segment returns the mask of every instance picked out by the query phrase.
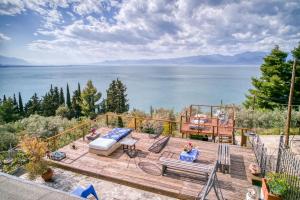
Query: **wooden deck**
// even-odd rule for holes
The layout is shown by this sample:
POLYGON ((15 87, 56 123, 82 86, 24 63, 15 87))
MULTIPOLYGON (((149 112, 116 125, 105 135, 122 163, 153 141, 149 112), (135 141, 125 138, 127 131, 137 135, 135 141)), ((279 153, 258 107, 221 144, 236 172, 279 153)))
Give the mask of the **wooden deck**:
MULTIPOLYGON (((135 165, 134 160, 130 160, 128 169, 127 166, 129 157, 123 153, 122 148, 117 149, 110 157, 99 156, 88 152, 88 142, 81 139, 75 142, 78 149, 74 150, 68 145, 59 150, 67 153, 67 158, 61 161, 50 161, 56 166, 91 176, 139 188, 141 189, 166 195, 180 199, 194 199, 205 184, 205 178, 179 174, 174 172, 170 172, 165 176, 161 176, 161 167, 158 163, 160 156, 164 156, 177 158, 187 142, 192 140, 177 138, 171 138, 168 144, 160 154, 149 153, 148 149, 155 140, 149 138, 147 134, 133 132, 133 137, 139 139, 135 147, 141 151, 139 157, 135 159, 137 165, 135 165)), ((237 146, 230 145, 231 161, 231 174, 227 174, 217 173, 218 178, 220 183, 223 195, 225 199, 236 200, 244 199, 247 190, 251 185, 249 178, 248 167, 251 162, 256 161, 253 152, 249 149, 242 148, 237 146)), ((196 141, 191 142, 201 150, 199 158, 196 162, 207 164, 212 164, 216 159, 216 155, 218 144, 216 143, 196 141)), ((215 199, 213 189, 209 199, 215 199)), ((109 129, 105 128, 101 128, 102 133, 106 133, 109 129)))

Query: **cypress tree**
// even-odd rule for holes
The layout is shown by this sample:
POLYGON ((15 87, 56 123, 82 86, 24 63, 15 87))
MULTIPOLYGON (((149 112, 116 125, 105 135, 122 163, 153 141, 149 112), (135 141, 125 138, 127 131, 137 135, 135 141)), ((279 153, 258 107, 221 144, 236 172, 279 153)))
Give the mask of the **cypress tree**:
POLYGON ((19 93, 19 110, 20 116, 22 116, 23 118, 24 114, 24 110, 23 103, 20 91, 19 93))
POLYGON ((87 83, 87 85, 83 90, 81 94, 81 104, 82 114, 86 116, 88 116, 92 118, 96 115, 95 111, 97 106, 96 103, 101 97, 101 93, 99 92, 97 92, 97 90, 94 86, 91 80, 90 79, 87 83))
POLYGON ((77 118, 81 116, 82 111, 81 106, 81 101, 80 90, 75 90, 72 97, 72 110, 71 115, 77 118))
POLYGON ((39 114, 41 110, 41 103, 36 93, 34 93, 34 94, 26 104, 25 107, 26 112, 26 116, 29 116, 33 114, 39 114))
POLYGON ((54 115, 52 108, 51 101, 52 103, 52 96, 51 94, 47 92, 43 97, 41 103, 41 112, 43 116, 49 116, 54 115))
POLYGON ((117 80, 113 80, 109 87, 107 91, 106 107, 106 111, 119 113, 118 114, 126 112, 129 110, 129 106, 126 91, 127 89, 125 85, 118 79, 117 80))
POLYGON ((17 113, 19 113, 19 109, 18 102, 17 102, 15 94, 14 93, 13 98, 14 112, 17 113))
POLYGON ((60 96, 58 87, 54 87, 53 100, 52 102, 53 108, 55 111, 57 110, 60 104, 60 96))
POLYGON ((68 108, 71 109, 72 103, 71 105, 71 100, 69 88, 69 86, 67 83, 67 89, 66 93, 67 91, 66 96, 66 103, 68 108))
POLYGON ((106 105, 106 112, 116 112, 117 103, 116 100, 117 93, 116 90, 116 82, 114 79, 109 86, 109 87, 106 92, 107 92, 106 105))
POLYGON ((77 88, 79 96, 81 96, 81 89, 79 81, 78 84, 78 90, 77 88))
POLYGON ((64 105, 65 104, 65 100, 64 95, 63 88, 60 88, 59 100, 59 104, 62 105, 64 105))
POLYGON ((6 96, 5 94, 3 97, 3 102, 7 101, 6 96))
POLYGON ((47 92, 43 98, 41 106, 42 110, 42 115, 47 116, 54 116, 57 109, 58 109, 59 105, 59 92, 58 87, 54 87, 54 90, 51 84, 51 87, 48 93, 47 92))
POLYGON ((19 116, 15 109, 14 100, 10 97, 4 101, 0 108, 0 119, 7 123, 15 121, 19 119, 19 116))

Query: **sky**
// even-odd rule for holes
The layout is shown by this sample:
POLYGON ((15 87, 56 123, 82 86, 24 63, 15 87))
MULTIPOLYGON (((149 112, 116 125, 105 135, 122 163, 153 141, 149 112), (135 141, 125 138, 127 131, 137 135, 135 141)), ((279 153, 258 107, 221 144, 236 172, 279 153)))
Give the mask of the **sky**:
POLYGON ((231 55, 248 51, 270 51, 276 44, 286 51, 292 50, 300 40, 300 0, 253 0, 249 1, 225 0, 131 0, 124 1, 115 0, 0 0, 0 55, 21 58, 36 64, 78 64, 99 62, 107 60, 124 59, 152 59, 214 54, 231 55))

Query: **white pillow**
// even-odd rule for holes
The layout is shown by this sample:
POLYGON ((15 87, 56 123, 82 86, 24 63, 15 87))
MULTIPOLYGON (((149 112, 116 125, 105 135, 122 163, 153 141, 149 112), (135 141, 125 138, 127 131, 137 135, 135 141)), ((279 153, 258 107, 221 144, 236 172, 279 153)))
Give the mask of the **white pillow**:
POLYGON ((90 143, 89 144, 89 148, 101 150, 107 150, 113 146, 116 142, 117 141, 113 139, 103 138, 98 138, 96 139, 90 143))

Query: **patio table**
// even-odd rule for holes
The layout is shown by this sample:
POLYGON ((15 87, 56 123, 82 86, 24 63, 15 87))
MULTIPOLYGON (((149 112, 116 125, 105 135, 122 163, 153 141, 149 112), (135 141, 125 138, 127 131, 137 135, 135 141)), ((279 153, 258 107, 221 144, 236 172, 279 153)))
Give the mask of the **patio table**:
POLYGON ((134 139, 129 137, 127 137, 123 139, 120 141, 120 143, 122 146, 124 152, 128 150, 135 150, 135 145, 137 141, 137 140, 134 139))
POLYGON ((181 152, 180 156, 179 157, 180 160, 184 161, 191 162, 195 161, 198 157, 200 153, 198 149, 193 148, 190 152, 184 152, 186 151, 181 152))

